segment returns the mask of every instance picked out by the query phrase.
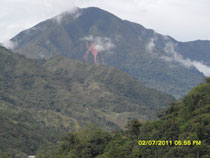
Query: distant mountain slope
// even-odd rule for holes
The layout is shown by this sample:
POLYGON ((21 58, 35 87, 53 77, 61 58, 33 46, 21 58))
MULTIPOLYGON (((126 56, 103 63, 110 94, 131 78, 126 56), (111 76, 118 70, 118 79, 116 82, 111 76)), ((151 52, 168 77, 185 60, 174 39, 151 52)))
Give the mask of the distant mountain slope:
POLYGON ((207 41, 198 40, 197 41, 185 42, 180 42, 178 43, 178 47, 180 51, 181 54, 186 58, 188 58, 192 60, 193 61, 202 61, 202 63, 210 67, 210 41, 206 40, 207 41))
POLYGON ((173 97, 167 94, 146 87, 142 85, 136 80, 130 77, 125 73, 115 69, 105 66, 89 64, 85 64, 58 56, 46 61, 27 59, 23 56, 13 53, 0 46, 0 114, 2 114, 0 117, 1 122, 0 127, 0 152, 18 153, 25 154, 34 153, 38 146, 43 143, 50 143, 54 142, 62 135, 66 132, 74 131, 80 128, 93 123, 101 127, 106 130, 113 130, 123 128, 128 120, 135 118, 143 120, 156 118, 155 111, 166 107, 170 101, 174 101, 173 97))
MULTIPOLYGON (((23 31, 10 40, 17 46, 13 50, 30 58, 49 58, 59 54, 66 57, 86 62, 99 63, 115 67, 126 72, 139 80, 143 84, 150 87, 166 92, 175 96, 180 97, 187 93, 191 88, 199 84, 205 76, 195 68, 192 62, 194 60, 203 60, 203 58, 198 58, 199 55, 192 55, 196 53, 205 54, 203 57, 210 53, 208 50, 202 43, 199 48, 196 44, 190 47, 188 43, 179 42, 168 36, 164 36, 156 33, 152 30, 146 29, 142 26, 138 24, 123 20, 106 11, 96 8, 90 7, 92 8, 81 9, 77 9, 70 13, 67 12, 45 21, 27 30, 23 31), (87 51, 90 45, 93 44, 89 54, 87 51), (93 56, 94 52, 98 54, 94 60, 93 56)), ((205 61, 208 61, 206 57, 205 61)))
MULTIPOLYGON (((97 84, 93 84, 94 88, 98 88, 105 89, 115 94, 119 94, 124 97, 132 99, 137 104, 141 104, 145 106, 149 106, 151 108, 161 107, 168 104, 168 100, 170 100, 173 98, 169 95, 158 91, 157 90, 146 87, 141 84, 135 79, 131 77, 126 73, 114 68, 115 67, 109 68, 107 66, 90 64, 91 65, 84 64, 80 62, 65 58, 61 56, 50 59, 44 66, 48 71, 55 72, 59 72, 61 71, 71 78, 76 79, 82 82, 89 88, 91 88, 92 82, 97 84)), ((110 107, 114 109, 119 109, 124 108, 123 112, 124 111, 129 111, 132 109, 131 105, 124 105, 121 103, 119 107, 110 107)), ((108 100, 104 102, 107 104, 106 106, 102 105, 101 106, 105 107, 109 105, 108 100)), ((91 96, 83 96, 87 98, 91 98, 91 96)), ((106 96, 99 99, 106 99, 106 96)), ((85 91, 85 89, 82 90, 85 91)), ((110 97, 112 96, 107 96, 110 97)), ((102 103, 97 103, 100 104, 102 103)))

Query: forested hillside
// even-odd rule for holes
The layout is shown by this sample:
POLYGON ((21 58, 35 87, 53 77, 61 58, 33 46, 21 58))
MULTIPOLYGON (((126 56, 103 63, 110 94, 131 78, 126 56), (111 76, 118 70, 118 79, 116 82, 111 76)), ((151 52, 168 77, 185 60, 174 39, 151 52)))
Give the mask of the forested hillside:
POLYGON ((13 53, 0 46, 0 117, 1 121, 0 128, 0 152, 5 152, 17 155, 34 154, 40 144, 50 144, 55 142, 66 133, 75 131, 90 124, 95 124, 107 131, 124 128, 128 120, 135 118, 142 120, 152 119, 156 119, 156 110, 164 108, 171 102, 175 100, 172 96, 144 86, 135 79, 120 71, 106 66, 99 66, 91 64, 85 64, 58 56, 47 61, 43 60, 34 60, 28 59, 23 56, 13 53))
POLYGON ((163 113, 159 115, 160 120, 143 122, 136 120, 129 122, 125 131, 117 131, 110 133, 104 131, 95 126, 91 126, 88 128, 83 129, 74 133, 69 133, 62 142, 57 143, 57 146, 53 146, 39 150, 37 154, 37 158, 112 158, 155 158, 153 157, 162 158, 174 157, 179 158, 193 158, 197 157, 202 158, 209 158, 210 152, 210 99, 210 79, 208 78, 205 83, 204 83, 190 91, 179 103, 172 103, 168 109, 163 113), (162 143, 146 145, 142 142, 137 142, 140 140, 150 140, 153 142, 159 140, 166 142, 162 143))

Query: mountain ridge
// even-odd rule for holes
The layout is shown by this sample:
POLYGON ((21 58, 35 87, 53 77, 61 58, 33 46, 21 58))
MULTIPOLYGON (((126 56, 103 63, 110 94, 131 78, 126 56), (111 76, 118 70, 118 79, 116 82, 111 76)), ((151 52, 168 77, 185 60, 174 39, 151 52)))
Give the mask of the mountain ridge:
POLYGON ((178 98, 182 97, 185 94, 193 87, 203 81, 204 75, 197 70, 193 64, 194 58, 185 58, 184 52, 180 51, 181 47, 178 42, 169 36, 163 36, 150 29, 145 29, 142 25, 123 20, 106 11, 96 8, 87 8, 83 9, 79 9, 73 13, 68 13, 56 17, 43 22, 26 31, 22 32, 10 40, 17 44, 13 51, 24 55, 29 58, 49 58, 58 54, 72 59, 90 63, 100 63, 111 66, 126 72, 130 75, 136 78, 145 85, 173 95, 178 98), (87 46, 93 47, 87 53, 87 46), (95 52, 95 57, 93 58, 94 50, 95 52))

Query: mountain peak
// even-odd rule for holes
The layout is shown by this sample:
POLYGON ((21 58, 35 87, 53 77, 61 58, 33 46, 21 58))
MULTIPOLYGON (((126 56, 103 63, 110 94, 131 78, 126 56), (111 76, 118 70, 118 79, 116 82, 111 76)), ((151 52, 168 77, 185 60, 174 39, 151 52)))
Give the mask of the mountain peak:
MULTIPOLYGON (((133 23, 119 18, 111 13, 95 7, 91 7, 87 8, 77 8, 59 15, 54 18, 45 21, 28 30, 22 32, 12 39, 18 46, 13 50, 30 58, 50 58, 59 54, 68 58, 84 62, 91 63, 108 65, 124 71, 136 78, 145 85, 168 93, 180 97, 187 93, 190 89, 200 83, 205 76, 195 68, 193 64, 194 59, 189 59, 185 54, 186 51, 193 52, 190 48, 198 48, 197 51, 201 50, 197 45, 189 46, 185 43, 178 42, 169 36, 164 36, 155 32, 150 29, 146 29, 139 24, 133 23)), ((208 53, 208 49, 206 49, 204 53, 208 53)))

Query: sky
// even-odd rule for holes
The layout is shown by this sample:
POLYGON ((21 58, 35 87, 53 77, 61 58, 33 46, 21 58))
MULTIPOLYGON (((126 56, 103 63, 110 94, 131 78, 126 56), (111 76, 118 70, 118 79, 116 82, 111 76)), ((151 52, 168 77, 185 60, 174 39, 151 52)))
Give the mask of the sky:
POLYGON ((0 44, 8 40, 14 36, 18 33, 23 30, 31 27, 42 21, 53 17, 67 10, 70 10, 75 7, 86 8, 84 7, 94 6, 108 11, 123 19, 138 23, 148 28, 154 29, 157 32, 164 35, 169 35, 177 40, 182 41, 190 41, 199 39, 204 40, 210 40, 210 22, 209 18, 210 14, 210 0, 0 0, 0 44))

